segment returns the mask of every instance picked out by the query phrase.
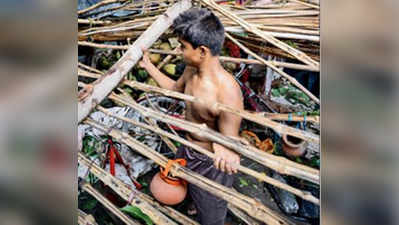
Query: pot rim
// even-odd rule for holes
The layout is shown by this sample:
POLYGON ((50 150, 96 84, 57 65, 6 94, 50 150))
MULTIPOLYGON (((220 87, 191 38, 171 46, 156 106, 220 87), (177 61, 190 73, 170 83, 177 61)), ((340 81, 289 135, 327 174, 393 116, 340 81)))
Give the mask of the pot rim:
MULTIPOLYGON (((303 139, 297 138, 301 140, 301 142, 297 144, 291 143, 293 142, 288 141, 288 134, 284 134, 282 138, 283 138, 284 145, 285 144, 289 146, 289 147, 296 148, 301 146, 304 145, 305 141, 303 139)), ((290 136, 294 137, 295 136, 289 135, 290 136)))

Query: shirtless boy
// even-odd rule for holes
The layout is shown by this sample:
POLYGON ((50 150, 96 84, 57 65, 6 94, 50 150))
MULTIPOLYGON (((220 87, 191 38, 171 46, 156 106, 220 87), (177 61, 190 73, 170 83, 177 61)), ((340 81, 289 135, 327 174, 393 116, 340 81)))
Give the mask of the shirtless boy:
MULTIPOLYGON (((237 109, 243 109, 243 102, 241 90, 231 74, 224 70, 218 59, 224 40, 224 28, 220 21, 210 10, 194 8, 181 14, 173 23, 173 28, 178 35, 186 67, 181 77, 176 81, 172 80, 156 68, 151 62, 146 51, 140 64, 141 67, 145 68, 161 87, 170 90, 180 92, 206 100, 207 104, 199 104, 186 101, 186 120, 200 124, 204 123, 209 127, 227 136, 238 137, 241 120, 239 116, 212 108, 215 102, 225 104, 237 109)), ((240 162, 240 156, 224 146, 212 142, 193 133, 187 133, 187 139, 215 153, 215 161, 186 147, 180 147, 175 157, 186 159, 188 168, 212 180, 228 187, 232 187, 233 179, 232 174, 237 172, 237 166, 240 162)), ((193 200, 198 212, 198 220, 203 225, 223 225, 227 211, 227 202, 193 185, 189 185, 189 193, 193 200)))

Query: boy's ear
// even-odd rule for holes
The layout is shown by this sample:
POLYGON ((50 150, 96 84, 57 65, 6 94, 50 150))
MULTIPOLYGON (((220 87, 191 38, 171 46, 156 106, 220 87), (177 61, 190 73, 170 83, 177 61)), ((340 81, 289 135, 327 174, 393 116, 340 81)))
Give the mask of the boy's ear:
POLYGON ((199 49, 200 47, 200 53, 201 57, 204 57, 208 54, 210 54, 210 52, 209 48, 208 48, 204 46, 200 46, 199 49))

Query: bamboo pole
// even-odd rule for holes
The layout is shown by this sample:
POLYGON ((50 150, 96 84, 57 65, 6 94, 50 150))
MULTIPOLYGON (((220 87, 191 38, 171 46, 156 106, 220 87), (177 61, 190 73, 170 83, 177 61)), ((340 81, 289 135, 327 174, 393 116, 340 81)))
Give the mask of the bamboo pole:
POLYGON ((94 107, 98 104, 116 87, 126 74, 137 62, 141 58, 142 54, 141 48, 149 48, 164 32, 172 23, 174 19, 182 12, 190 8, 191 4, 191 0, 182 0, 174 5, 166 11, 166 13, 158 17, 156 21, 139 37, 122 57, 119 61, 114 64, 106 74, 94 82, 91 90, 84 89, 83 92, 79 93, 79 96, 86 96, 78 102, 78 122, 81 122, 90 112, 94 107))
POLYGON ((266 65, 270 67, 272 69, 277 72, 284 77, 294 85, 302 91, 307 95, 314 101, 318 104, 320 104, 320 103, 319 99, 315 96, 298 82, 297 80, 286 73, 272 64, 271 64, 264 59, 253 52, 243 45, 238 41, 227 33, 226 32, 226 37, 227 37, 237 45, 248 54, 252 55, 254 57, 258 60, 262 62, 266 65))
POLYGON ((225 136, 207 127, 206 124, 198 124, 159 113, 128 100, 112 93, 109 97, 109 99, 119 102, 131 107, 141 113, 142 115, 150 117, 157 120, 177 126, 202 137, 225 146, 259 163, 275 170, 280 173, 295 176, 299 178, 307 180, 314 183, 319 183, 319 172, 315 169, 296 163, 285 158, 276 156, 262 151, 252 146, 244 144, 234 138, 225 136))
POLYGON ((90 72, 88 72, 79 68, 78 69, 78 75, 81 76, 92 78, 96 78, 95 79, 102 77, 97 74, 94 74, 90 72))
MULTIPOLYGON (((177 150, 176 146, 172 143, 168 137, 163 135, 160 135, 161 138, 167 145, 172 151, 172 152, 176 154, 177 150)), ((156 129, 160 129, 158 125, 156 124, 157 123, 152 121, 147 118, 145 118, 146 122, 150 124, 156 129)), ((150 106, 153 110, 156 110, 154 106, 149 99, 147 94, 145 92, 145 96, 150 106)))
MULTIPOLYGON (((292 56, 286 53, 280 49, 272 47, 260 46, 241 39, 240 42, 246 46, 247 46, 247 48, 253 51, 258 51, 261 53, 265 53, 271 55, 273 55, 284 58, 294 59, 292 56)), ((317 55, 311 55, 312 58, 319 59, 320 55, 319 57, 318 52, 317 55)))
POLYGON ((101 202, 103 206, 104 206, 120 219, 126 224, 129 225, 140 225, 140 223, 134 221, 122 212, 111 202, 100 193, 91 186, 90 184, 86 183, 82 185, 82 189, 88 193, 100 202, 101 202))
MULTIPOLYGON (((211 159, 215 159, 215 154, 206 149, 201 147, 186 140, 180 137, 164 131, 158 127, 154 127, 123 117, 113 114, 101 106, 96 106, 99 110, 107 115, 132 124, 133 125, 147 129, 152 131, 156 133, 167 137, 179 142, 211 158, 211 159)), ((282 189, 294 194, 303 199, 307 200, 316 204, 319 204, 319 199, 316 198, 308 192, 297 189, 290 186, 277 180, 267 176, 266 175, 245 167, 241 165, 236 165, 239 171, 251 176, 282 189)))
MULTIPOLYGON (((267 126, 261 121, 265 120, 274 120, 293 121, 302 122, 306 121, 308 122, 319 123, 319 116, 303 116, 291 114, 264 113, 266 112, 257 113, 241 110, 232 110, 228 105, 219 104, 219 105, 212 106, 220 110, 231 112, 244 118, 259 124, 267 126), (228 108, 228 110, 225 109, 228 108)), ((148 92, 156 92, 164 95, 170 97, 177 98, 177 99, 190 101, 202 104, 205 104, 205 102, 192 96, 156 87, 135 81, 123 80, 122 82, 123 84, 133 88, 148 92)), ((78 75, 89 77, 97 78, 102 75, 87 72, 78 75)), ((298 132, 304 132, 298 129, 292 128, 298 132)), ((275 129, 275 126, 270 127, 275 129)), ((120 91, 123 92, 123 90, 120 91)))
POLYGON ((320 35, 320 32, 317 30, 313 30, 298 28, 286 27, 282 26, 278 26, 262 25, 258 25, 259 28, 262 29, 276 31, 281 31, 293 33, 305 34, 316 35, 320 35))
POLYGON ((287 52, 299 60, 311 66, 315 67, 319 67, 319 63, 312 59, 308 56, 302 52, 277 39, 265 32, 260 30, 251 24, 247 22, 241 18, 217 4, 212 0, 200 0, 208 6, 216 10, 233 21, 240 25, 246 30, 255 34, 269 42, 279 48, 287 52))
POLYGON ((78 24, 88 24, 97 25, 112 24, 112 21, 107 20, 103 21, 105 20, 100 20, 84 19, 78 19, 78 24))
POLYGON ((100 29, 96 31, 89 32, 83 33, 85 32, 79 32, 78 36, 89 36, 94 34, 105 33, 114 33, 120 31, 124 31, 131 30, 139 28, 146 27, 151 24, 148 22, 143 22, 139 24, 136 24, 129 26, 115 28, 109 29, 100 29))
POLYGON ((281 9, 271 9, 253 10, 247 10, 235 11, 233 10, 231 11, 235 13, 235 15, 243 16, 244 15, 252 15, 250 16, 261 14, 259 15, 271 14, 269 15, 276 14, 283 14, 300 13, 310 13, 308 12, 315 13, 319 13, 319 10, 298 10, 279 8, 281 9))
POLYGON ((78 163, 84 165, 88 167, 90 172, 100 179, 104 184, 108 186, 113 190, 121 197, 128 202, 133 206, 140 208, 141 211, 146 214, 157 224, 178 225, 163 214, 153 207, 146 201, 142 197, 141 199, 140 193, 136 190, 130 188, 124 183, 110 174, 88 159, 80 152, 78 154, 78 163))
POLYGON ((246 214, 246 213, 235 207, 229 203, 228 204, 228 209, 236 216, 245 222, 246 224, 251 225, 261 225, 260 223, 251 217, 246 214))
MULTIPOLYGON (((314 42, 320 42, 320 37, 316 35, 299 34, 283 32, 267 31, 268 33, 274 37, 288 39, 293 39, 306 40, 314 42)), ((237 33, 245 31, 240 27, 225 27, 225 30, 228 32, 235 32, 237 33)), ((255 26, 257 27, 261 29, 263 29, 259 26, 255 26)))
POLYGON ((93 40, 94 41, 103 41, 101 42, 108 41, 126 41, 127 38, 135 39, 139 37, 142 33, 142 31, 138 31, 134 30, 136 31, 126 31, 114 33, 110 33, 96 34, 89 36, 78 36, 78 40, 81 41, 93 40))
MULTIPOLYGON (((248 22, 252 23, 252 25, 258 27, 268 25, 276 25, 280 26, 292 24, 290 26, 305 27, 319 28, 319 20, 317 16, 312 17, 306 16, 301 16, 281 18, 272 18, 274 17, 264 18, 268 15, 253 15, 241 15, 240 17, 248 22)), ((78 19, 78 23, 82 24, 103 25, 105 26, 92 27, 88 29, 79 32, 86 32, 94 30, 108 29, 118 27, 137 24, 141 22, 153 22, 159 15, 155 15, 141 18, 134 18, 134 19, 118 23, 111 20, 82 19, 78 19)), ((224 26, 233 26, 238 24, 225 17, 221 17, 220 19, 224 26)))
MULTIPOLYGON (((259 18, 269 19, 270 18, 285 18, 296 17, 313 16, 318 16, 319 14, 320 13, 316 11, 314 12, 307 11, 305 12, 296 12, 281 14, 267 14, 257 15, 254 11, 255 15, 250 14, 246 15, 246 19, 259 18)), ((235 15, 240 15, 237 13, 235 13, 235 15)))
MULTIPOLYGON (((249 215, 261 221, 263 221, 270 225, 287 225, 292 223, 287 220, 268 208, 258 201, 252 198, 248 197, 222 185, 200 175, 178 164, 173 164, 170 172, 172 176, 181 178, 209 192, 218 197, 223 199, 244 211, 249 215)), ((151 159, 160 166, 165 167, 168 161, 168 159, 159 153, 151 149, 144 144, 136 140, 127 134, 116 129, 111 128, 107 128, 100 124, 90 119, 86 119, 84 122, 89 125, 108 134, 117 140, 118 142, 123 143, 129 146, 146 157, 151 159)))
POLYGON ((100 74, 104 74, 103 72, 92 67, 86 65, 82 63, 78 62, 78 67, 81 67, 87 70, 100 74))
MULTIPOLYGON (((281 114, 277 113, 265 113, 267 112, 253 113, 248 111, 244 111, 251 114, 250 117, 243 115, 239 109, 240 114, 236 114, 242 117, 251 121, 255 122, 257 121, 253 121, 254 117, 259 117, 259 120, 261 120, 265 117, 271 120, 290 121, 301 122, 305 122, 320 123, 320 116, 307 116, 297 115, 294 113, 281 114)), ((159 93, 166 96, 176 98, 181 100, 185 100, 204 104, 202 100, 200 99, 197 100, 195 97, 172 91, 158 87, 156 87, 135 81, 123 80, 122 83, 131 87, 137 89, 148 92, 154 92, 159 93)), ((95 74, 84 71, 84 73, 78 73, 80 75, 88 77, 97 78, 101 76, 100 74, 95 74)), ((223 108, 219 108, 219 106, 213 106, 220 110, 224 110, 223 108)), ((257 123, 263 125, 265 123, 257 123)), ((97 71, 101 73, 101 71, 97 71)))
MULTIPOLYGON (((210 107, 227 112, 237 115, 243 118, 248 120, 273 129, 279 133, 288 134, 302 139, 308 141, 318 143, 319 141, 319 137, 312 133, 306 132, 302 130, 290 127, 273 121, 265 117, 260 114, 252 113, 248 111, 235 109, 227 105, 216 102, 211 105, 210 107)), ((201 99, 196 97, 173 91, 149 85, 135 81, 124 80, 123 83, 133 88, 148 92, 150 91, 162 94, 166 96, 188 101, 207 105, 211 104, 205 99, 201 99)))
MULTIPOLYGON (((120 28, 128 26, 136 25, 141 24, 145 22, 149 22, 147 24, 150 22, 154 22, 157 18, 157 16, 153 16, 153 17, 142 18, 138 18, 133 20, 126 21, 118 23, 112 23, 112 21, 103 21, 105 23, 110 23, 112 24, 100 27, 91 27, 87 29, 83 30, 82 30, 77 34, 86 33, 92 31, 96 31, 115 28, 120 28)), ((92 20, 90 19, 87 21, 91 21, 96 22, 96 20, 92 20)), ((97 21, 98 23, 103 22, 101 21, 97 21)), ((85 21, 84 19, 82 22, 85 21)))
MULTIPOLYGON (((289 19, 285 19, 285 23, 274 24, 274 28, 269 26, 273 26, 271 19, 274 18, 263 18, 258 16, 248 17, 243 16, 243 18, 252 23, 254 27, 266 32, 274 37, 281 38, 303 39, 306 40, 314 40, 314 36, 307 36, 310 35, 319 35, 319 32, 316 30, 306 30, 302 28, 279 28, 275 26, 279 26, 290 25, 289 19), (282 31, 287 33, 277 33, 272 31, 282 31), (303 34, 300 36, 297 34, 303 34)), ((109 24, 108 26, 100 26, 92 27, 88 29, 84 30, 80 30, 78 34, 79 37, 101 33, 112 32, 114 33, 133 29, 138 30, 142 28, 147 28, 151 22, 156 18, 153 17, 149 18, 145 18, 135 19, 134 21, 130 21, 114 24, 110 21, 88 20, 79 19, 77 23, 84 24, 100 25, 109 24), (140 24, 139 21, 143 21, 140 24)), ((244 29, 229 20, 225 20, 221 19, 227 31, 232 29, 238 32, 244 31, 244 29)), ((297 25, 303 28, 306 24, 302 22, 297 25)))
MULTIPOLYGON (((283 67, 293 69, 310 71, 317 72, 319 72, 319 69, 315 69, 315 68, 304 65, 299 64, 282 62, 278 61, 266 61, 269 63, 277 67, 283 67)), ((234 62, 237 63, 256 64, 260 64, 264 65, 265 64, 260 61, 255 59, 252 59, 236 58, 230 57, 221 56, 219 57, 220 61, 234 62)))
POLYGON ((151 197, 141 192, 140 193, 141 197, 146 201, 152 205, 153 207, 157 209, 164 214, 169 216, 181 224, 186 225, 200 225, 199 223, 193 220, 176 210, 171 207, 166 205, 162 205, 155 200, 151 197))
MULTIPOLYGON (((276 61, 266 61, 269 63, 275 66, 288 68, 292 69, 303 70, 318 72, 320 72, 318 68, 316 69, 307 65, 303 65, 299 64, 282 62, 276 61)), ((115 45, 101 44, 84 41, 78 41, 78 45, 83 46, 87 46, 91 47, 108 49, 125 50, 129 49, 129 45, 115 45)), ((238 58, 222 56, 219 56, 220 61, 251 64, 260 64, 264 65, 264 63, 256 59, 250 59, 238 58)), ((171 51, 155 49, 149 49, 149 52, 154 53, 172 55, 181 55, 181 52, 177 51, 171 51)))
POLYGON ((175 55, 176 53, 176 55, 180 53, 181 54, 180 46, 180 42, 176 48, 172 50, 173 51, 171 52, 175 54, 170 54, 165 57, 162 61, 162 62, 157 65, 157 68, 160 69, 170 61, 173 57, 173 55, 175 55))
POLYGON ((320 122, 320 117, 318 116, 310 116, 296 115, 295 113, 281 114, 273 113, 268 113, 262 112, 256 114, 262 115, 272 120, 288 121, 305 122, 310 122, 319 124, 320 122))

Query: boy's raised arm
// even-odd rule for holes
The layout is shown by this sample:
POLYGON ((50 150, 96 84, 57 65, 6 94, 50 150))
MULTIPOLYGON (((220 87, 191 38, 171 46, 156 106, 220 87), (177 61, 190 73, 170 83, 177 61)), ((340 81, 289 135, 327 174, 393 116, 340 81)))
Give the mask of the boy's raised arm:
POLYGON ((147 70, 147 71, 152 78, 159 84, 161 88, 164 88, 169 90, 173 90, 176 82, 161 72, 150 60, 148 51, 142 48, 143 52, 143 57, 141 61, 139 62, 139 66, 147 70))
POLYGON ((149 54, 147 50, 143 50, 143 59, 139 62, 139 66, 145 69, 146 69, 149 74, 160 86, 162 88, 178 92, 184 92, 186 77, 192 74, 195 69, 191 67, 187 66, 186 67, 181 77, 176 81, 173 80, 163 73, 153 64, 152 63, 149 58, 149 54))

